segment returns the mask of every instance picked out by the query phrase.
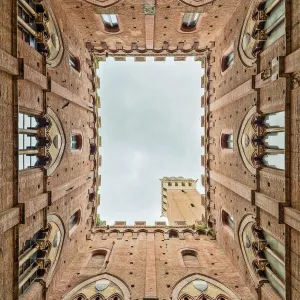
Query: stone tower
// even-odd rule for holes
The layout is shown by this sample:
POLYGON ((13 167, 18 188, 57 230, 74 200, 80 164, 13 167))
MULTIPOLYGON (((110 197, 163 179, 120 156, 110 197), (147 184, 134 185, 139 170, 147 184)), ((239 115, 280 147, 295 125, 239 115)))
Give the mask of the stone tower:
POLYGON ((200 221, 205 221, 205 211, 204 207, 201 202, 201 196, 196 187, 197 180, 189 178, 177 177, 163 177, 161 180, 162 208, 162 216, 167 217, 170 225, 180 225, 184 220, 188 225, 192 225, 200 221))

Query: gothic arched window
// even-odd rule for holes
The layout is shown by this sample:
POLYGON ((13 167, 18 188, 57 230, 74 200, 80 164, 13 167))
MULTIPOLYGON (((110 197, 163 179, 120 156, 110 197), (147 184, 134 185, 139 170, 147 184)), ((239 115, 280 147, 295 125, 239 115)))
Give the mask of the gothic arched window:
POLYGON ((45 118, 21 113, 19 113, 18 119, 19 135, 19 170, 22 170, 35 167, 45 166, 49 160, 44 154, 43 156, 44 151, 43 150, 48 141, 46 136, 45 136, 43 128, 50 124, 48 122, 45 118))
POLYGON ((46 242, 47 234, 47 229, 41 229, 33 235, 33 237, 25 241, 19 253, 19 293, 20 295, 24 293, 38 278, 43 276, 49 266, 48 261, 45 257, 47 255, 49 246, 46 242))
POLYGON ((80 67, 80 62, 79 58, 73 55, 73 54, 69 52, 69 64, 72 68, 78 72, 80 72, 81 68, 80 67))
POLYGON ((174 230, 170 230, 169 235, 170 240, 172 238, 178 238, 179 237, 178 232, 174 230))
POLYGON ((105 250, 99 249, 101 250, 97 250, 93 251, 91 256, 87 265, 88 268, 96 268, 98 269, 102 267, 105 261, 107 253, 107 251, 105 250))
POLYGON ((78 225, 80 221, 81 217, 81 213, 80 209, 78 210, 71 215, 69 219, 69 234, 72 234, 76 229, 76 228, 78 225))
POLYGON ((101 17, 106 30, 111 31, 119 31, 119 27, 117 15, 115 14, 101 14, 101 17))
POLYGON ((183 250, 182 252, 182 256, 185 267, 194 267, 199 266, 198 255, 197 257, 197 252, 193 250, 183 250))
POLYGON ((257 168, 268 167, 276 169, 285 170, 285 112, 283 111, 262 115, 257 114, 251 109, 242 123, 238 138, 238 145, 243 160, 248 169, 254 174, 257 168))
POLYGON ((221 59, 221 72, 222 74, 234 64, 234 44, 232 44, 223 54, 222 58, 221 59))

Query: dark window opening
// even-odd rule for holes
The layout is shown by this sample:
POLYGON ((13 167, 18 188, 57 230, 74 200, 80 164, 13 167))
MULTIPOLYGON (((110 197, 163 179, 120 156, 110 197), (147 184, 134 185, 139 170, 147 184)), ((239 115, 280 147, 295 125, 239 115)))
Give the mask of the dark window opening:
POLYGON ((106 29, 110 31, 119 31, 119 26, 117 16, 116 14, 101 14, 101 17, 103 22, 106 29))
POLYGON ((79 58, 70 53, 69 54, 69 65, 78 72, 80 72, 80 62, 79 58))

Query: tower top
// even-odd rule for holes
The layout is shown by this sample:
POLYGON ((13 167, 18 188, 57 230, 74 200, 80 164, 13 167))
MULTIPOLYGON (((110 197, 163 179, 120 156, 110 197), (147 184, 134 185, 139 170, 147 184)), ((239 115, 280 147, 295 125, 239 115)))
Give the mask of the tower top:
POLYGON ((162 212, 162 216, 167 217, 168 203, 168 198, 167 191, 170 190, 191 190, 196 189, 196 186, 197 180, 190 178, 185 178, 181 176, 177 177, 164 177, 160 179, 161 181, 161 186, 162 212))

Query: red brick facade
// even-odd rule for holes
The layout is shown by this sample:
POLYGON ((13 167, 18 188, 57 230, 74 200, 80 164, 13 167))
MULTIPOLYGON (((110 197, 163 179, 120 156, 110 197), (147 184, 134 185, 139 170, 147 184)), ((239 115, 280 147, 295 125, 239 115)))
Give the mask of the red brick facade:
POLYGON ((300 78, 299 0, 178 0, 174 1, 154 0, 145 1, 111 0, 46 0, 40 1, 2 0, 0 16, 0 119, 2 131, 0 166, 1 181, 0 198, 0 300, 33 299, 122 299, 200 299, 201 291, 209 299, 300 299, 299 273, 300 237, 299 188, 298 105, 300 78), (101 181, 99 174, 101 159, 97 149, 102 144, 97 132, 102 123, 97 111, 101 103, 95 92, 100 82, 96 75, 97 60, 105 60, 108 55, 124 61, 127 56, 134 56, 136 61, 144 61, 146 56, 154 56, 156 61, 164 60, 166 56, 174 56, 174 60, 184 60, 188 55, 202 61, 206 71, 201 84, 206 90, 201 102, 206 114, 200 119, 206 134, 200 139, 206 154, 200 159, 206 173, 201 179, 206 192, 201 197, 196 190, 162 188, 162 211, 169 219, 171 227, 158 223, 154 226, 147 226, 142 222, 129 227, 123 222, 110 226, 96 226, 96 211, 100 201, 97 191, 101 181), (102 14, 116 15, 117 26, 105 25, 102 14), (193 26, 184 25, 185 16, 197 20, 193 26), (283 145, 277 146, 279 136, 284 136, 283 145))

